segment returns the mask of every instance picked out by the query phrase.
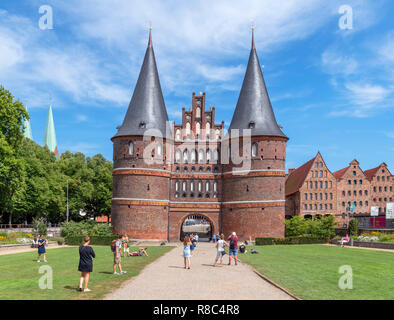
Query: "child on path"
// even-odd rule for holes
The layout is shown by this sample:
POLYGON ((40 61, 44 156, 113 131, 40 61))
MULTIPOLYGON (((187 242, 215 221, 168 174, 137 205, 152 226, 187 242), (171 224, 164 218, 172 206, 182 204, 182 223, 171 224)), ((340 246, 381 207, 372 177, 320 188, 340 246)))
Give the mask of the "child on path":
POLYGON ((91 271, 92 273, 93 269, 93 264, 92 257, 95 258, 95 254, 93 248, 89 246, 90 242, 90 240, 89 236, 85 236, 84 240, 84 244, 79 247, 79 253, 80 257, 78 269, 81 272, 79 288, 79 291, 82 291, 83 281, 84 283, 84 292, 87 292, 92 291, 88 288, 89 276, 91 271))
POLYGON ((224 239, 224 234, 221 234, 220 238, 221 239, 217 241, 216 245, 217 251, 217 255, 215 261, 213 265, 215 267, 218 260, 220 259, 220 265, 222 265, 223 259, 223 257, 225 253, 225 246, 228 246, 228 244, 224 239))

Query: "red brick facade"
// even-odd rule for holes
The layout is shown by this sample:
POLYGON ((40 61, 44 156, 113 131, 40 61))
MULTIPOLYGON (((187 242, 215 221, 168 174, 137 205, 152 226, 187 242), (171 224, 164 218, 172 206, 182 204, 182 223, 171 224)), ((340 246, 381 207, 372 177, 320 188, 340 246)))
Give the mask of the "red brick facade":
MULTIPOLYGON (((148 239, 179 240, 182 224, 188 216, 197 214, 206 218, 211 224, 213 233, 223 232, 227 235, 234 231, 243 239, 259 237, 284 237, 285 199, 285 163, 287 138, 260 136, 252 138, 250 144, 245 144, 249 154, 243 163, 234 165, 232 157, 228 162, 224 159, 228 146, 228 140, 223 136, 224 122, 215 123, 215 107, 205 107, 205 93, 198 97, 193 92, 192 103, 190 110, 182 109, 182 124, 173 125, 173 140, 157 141, 156 146, 152 148, 152 141, 145 141, 139 136, 113 137, 114 149, 112 224, 114 233, 124 233, 135 239, 148 239), (163 163, 147 163, 147 160, 158 160, 163 159, 163 163), (242 168, 240 172, 233 173, 234 168, 242 168)), ((243 158, 243 139, 239 144, 239 155, 243 158)))
POLYGON ((386 203, 394 201, 394 179, 387 167, 385 163, 373 169, 362 171, 357 160, 350 162, 349 166, 335 172, 332 174, 325 164, 319 152, 317 156, 300 167, 296 169, 289 169, 286 181, 286 216, 290 217, 295 215, 310 216, 333 214, 340 227, 348 223, 348 213, 353 217, 369 217, 371 210, 371 206, 378 206, 380 215, 385 215, 386 203))

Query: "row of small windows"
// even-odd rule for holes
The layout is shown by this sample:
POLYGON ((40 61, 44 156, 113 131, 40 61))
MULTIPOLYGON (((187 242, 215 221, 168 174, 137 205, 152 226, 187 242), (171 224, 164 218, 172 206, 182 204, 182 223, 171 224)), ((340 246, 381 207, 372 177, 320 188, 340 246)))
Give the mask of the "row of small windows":
MULTIPOLYGON (((360 207, 363 206, 363 201, 359 201, 359 205, 360 207)), ((367 206, 370 204, 368 203, 370 202, 366 201, 364 202, 365 206, 367 206)), ((342 202, 342 207, 345 207, 346 205, 346 203, 345 202, 342 202)), ((357 201, 355 201, 353 202, 354 206, 357 206, 357 201)), ((348 203, 347 201, 347 205, 350 207, 351 203, 350 200, 348 203)))
POLYGON ((324 171, 322 170, 318 171, 318 170, 313 171, 312 169, 312 176, 315 178, 321 177, 319 178, 327 177, 327 172, 325 169, 324 171))
MULTIPOLYGON (((219 169, 216 165, 213 170, 214 173, 218 173, 219 171, 219 169)), ((193 165, 191 168, 191 173, 196 172, 196 169, 193 165)), ((188 172, 188 167, 185 166, 183 169, 183 172, 188 172)), ((180 167, 176 167, 175 171, 178 173, 180 173, 180 167)), ((206 172, 211 172, 211 167, 206 167, 206 172)), ((203 172, 203 168, 201 165, 198 170, 198 172, 203 172)))
MULTIPOLYGON (((361 190, 359 190, 358 193, 358 195, 362 196, 363 195, 363 191, 361 190)), ((347 193, 348 196, 352 196, 352 191, 349 190, 347 193)), ((353 192, 353 196, 357 196, 357 192, 355 189, 353 192)), ((342 196, 346 196, 346 191, 342 191, 342 196)), ((364 190, 364 195, 368 195, 368 191, 366 190, 364 190)))
POLYGON ((218 161, 219 157, 219 153, 217 149, 213 151, 209 149, 205 152, 203 149, 200 149, 198 153, 194 148, 190 151, 187 149, 183 150, 183 154, 182 151, 178 149, 175 153, 175 162, 179 163, 181 162, 186 163, 191 162, 193 163, 197 161, 200 162, 208 161, 208 162, 212 160, 214 161, 218 161))
MULTIPOLYGON (((378 176, 376 178, 377 181, 381 181, 379 180, 383 181, 387 180, 385 181, 390 181, 390 176, 387 176, 385 179, 385 176, 380 176, 382 177, 378 176)), ((384 173, 384 170, 383 171, 384 173)))
MULTIPOLYGON (((387 198, 385 197, 384 199, 383 197, 383 201, 386 202, 387 202, 387 198)), ((380 203, 381 201, 382 203, 382 198, 378 198, 378 200, 380 203)), ((392 197, 390 197, 389 200, 389 202, 392 202, 392 197)), ((374 198, 373 201, 376 202, 376 198, 374 198)))
POLYGON ((315 168, 321 167, 319 168, 323 167, 323 163, 321 162, 315 162, 315 168))
MULTIPOLYGON (((314 186, 316 190, 317 189, 319 188, 322 189, 323 187, 323 181, 310 181, 309 184, 309 189, 313 189, 314 186)), ((332 187, 332 182, 331 180, 328 184, 328 181, 324 181, 324 188, 327 189, 329 184, 330 186, 331 189, 332 187)))
MULTIPOLYGON (((352 180, 348 179, 350 180, 347 181, 349 186, 350 185, 352 184, 352 180)), ((357 180, 353 180, 353 185, 357 185, 357 180)), ((363 184, 363 180, 360 179, 359 182, 360 186, 361 185, 363 184)))
MULTIPOLYGON (((384 186, 383 189, 380 185, 377 190, 377 188, 375 185, 373 188, 374 193, 375 191, 376 193, 378 189, 380 191, 378 192, 382 192, 384 189, 384 192, 387 192, 388 188, 387 190, 387 186, 384 186)), ((392 186, 389 187, 390 192, 392 192, 393 188, 392 190, 392 186)))
POLYGON ((203 193, 204 191, 205 195, 206 198, 210 198, 211 194, 212 191, 213 193, 213 198, 217 198, 218 194, 218 187, 217 182, 213 182, 213 187, 211 191, 211 184, 209 181, 205 182, 205 190, 203 190, 203 185, 204 185, 202 181, 198 181, 197 184, 197 189, 196 191, 195 188, 195 182, 191 181, 188 188, 188 182, 186 181, 181 181, 183 182, 176 181, 175 184, 175 198, 178 198, 182 193, 182 197, 187 197, 187 192, 190 191, 190 197, 194 197, 194 193, 197 191, 197 197, 201 198, 203 197, 203 193), (180 190, 180 187, 182 187, 182 190, 180 190))
MULTIPOLYGON (((187 181, 176 181, 175 184, 175 191, 178 192, 180 191, 180 186, 182 186, 182 192, 186 192, 190 190, 192 192, 196 191, 195 190, 195 182, 193 181, 192 180, 189 184, 189 189, 187 181)), ((197 191, 199 192, 203 192, 203 182, 198 180, 197 185, 197 191)), ((205 181, 205 192, 210 192, 211 190, 211 182, 207 181, 206 183, 205 181)), ((218 184, 217 182, 213 182, 213 192, 217 192, 218 190, 218 184)))
MULTIPOLYGON (((309 193, 309 200, 318 200, 323 200, 323 193, 320 193, 319 195, 319 199, 318 198, 318 193, 314 193, 314 197, 312 193, 309 193)), ((333 193, 328 193, 324 193, 324 200, 329 200, 333 200, 333 193), (329 199, 328 198, 329 196, 329 199)), ((304 200, 308 200, 308 193, 305 193, 304 196, 304 200)))
MULTIPOLYGON (((207 123, 206 125, 205 132, 203 132, 203 136, 204 134, 207 138, 208 140, 211 136, 212 131, 213 132, 210 127, 210 123, 207 123)), ((191 134, 191 126, 189 122, 186 123, 186 128, 185 133, 186 137, 189 137, 191 134)), ((197 122, 196 125, 196 133, 198 137, 201 135, 201 126, 199 122, 197 122)), ((177 129, 176 132, 176 140, 181 140, 182 138, 182 131, 181 129, 177 129)), ((221 130, 217 129, 215 131, 215 138, 216 140, 220 139, 220 131, 221 130)))
MULTIPOLYGON (((309 210, 323 210, 324 207, 324 210, 333 210, 333 204, 331 203, 329 204, 309 204, 309 210)), ((304 204, 304 210, 308 210, 308 205, 306 204, 304 204)))

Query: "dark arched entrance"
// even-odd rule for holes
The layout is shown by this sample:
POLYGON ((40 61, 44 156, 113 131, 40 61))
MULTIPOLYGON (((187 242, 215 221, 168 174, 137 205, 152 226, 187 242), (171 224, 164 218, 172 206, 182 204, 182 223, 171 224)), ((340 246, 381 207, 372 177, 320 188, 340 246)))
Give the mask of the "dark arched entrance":
POLYGON ((208 218, 204 216, 200 215, 191 214, 185 218, 181 225, 180 236, 180 240, 183 241, 185 236, 191 234, 198 234, 199 241, 204 241, 209 242, 212 238, 212 234, 213 228, 212 224, 208 218))

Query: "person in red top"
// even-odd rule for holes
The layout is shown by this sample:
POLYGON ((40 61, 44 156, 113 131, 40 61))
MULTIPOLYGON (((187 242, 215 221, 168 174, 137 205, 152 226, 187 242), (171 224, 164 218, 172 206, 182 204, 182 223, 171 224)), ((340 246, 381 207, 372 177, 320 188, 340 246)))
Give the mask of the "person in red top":
POLYGON ((235 232, 234 232, 228 237, 229 243, 229 261, 228 265, 231 265, 231 257, 234 256, 235 265, 237 265, 237 257, 238 241, 238 237, 237 237, 235 232))

